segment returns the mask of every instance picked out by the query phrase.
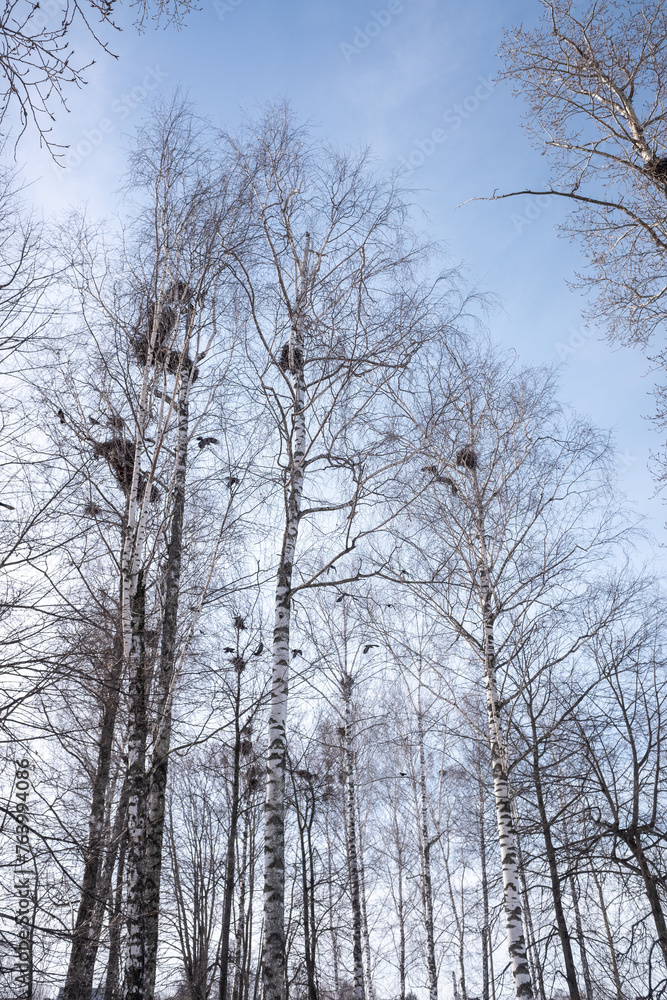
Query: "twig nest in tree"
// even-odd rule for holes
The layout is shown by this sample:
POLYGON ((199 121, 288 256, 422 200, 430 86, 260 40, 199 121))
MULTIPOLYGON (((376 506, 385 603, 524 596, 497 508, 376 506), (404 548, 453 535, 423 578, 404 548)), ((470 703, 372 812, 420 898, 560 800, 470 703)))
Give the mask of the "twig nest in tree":
POLYGON ((104 458, 108 464, 122 490, 127 493, 130 488, 133 474, 135 455, 135 446, 132 440, 115 437, 104 442, 95 442, 93 453, 95 459, 104 458))
POLYGON ((667 183, 667 157, 654 157, 650 164, 647 165, 645 169, 661 182, 667 183))
POLYGON ((290 345, 288 341, 283 346, 278 364, 279 368, 283 371, 295 372, 303 369, 303 351, 299 348, 293 348, 292 353, 293 359, 293 363, 290 367, 290 345))
POLYGON ((471 445, 465 445, 456 452, 456 466, 462 466, 468 469, 475 469, 477 466, 477 456, 471 445))
MULTIPOLYGON (((93 453, 95 459, 104 458, 109 466, 124 494, 129 495, 132 483, 135 458, 135 443, 129 439, 116 437, 104 442, 95 442, 93 453)), ((147 482, 147 473, 139 471, 137 482, 137 498, 140 502, 144 498, 147 482)), ((159 489, 152 483, 149 500, 153 503, 159 499, 159 489)))

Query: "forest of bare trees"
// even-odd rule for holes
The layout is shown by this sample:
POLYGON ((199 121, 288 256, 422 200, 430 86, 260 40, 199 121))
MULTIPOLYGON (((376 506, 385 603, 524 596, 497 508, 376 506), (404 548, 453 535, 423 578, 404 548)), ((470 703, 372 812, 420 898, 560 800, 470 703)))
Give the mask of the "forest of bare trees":
MULTIPOLYGON (((0 999, 5 1000, 652 1000, 667 997, 667 660, 663 584, 638 555, 644 528, 619 491, 613 441, 559 398, 558 372, 499 348, 481 321, 488 304, 413 223, 412 194, 364 153, 341 152, 281 101, 248 115, 236 130, 217 130, 178 95, 157 102, 132 141, 121 216, 101 223, 77 209, 57 222, 38 222, 24 205, 19 174, 6 167, 0 178, 0 556, 3 573, 0 609, 0 999)), ((529 101, 529 124, 554 165, 547 191, 575 203, 566 231, 584 242, 597 318, 612 339, 640 343, 664 369, 667 3, 545 0, 540 30, 506 32, 503 73, 529 101)), ((5 91, 0 118, 19 102, 21 130, 35 129, 56 150, 43 118, 81 72, 67 62, 68 31, 87 11, 76 3, 53 32, 13 4, 3 28, 5 91), (20 61, 46 45, 39 76, 21 75, 20 61)), ((162 5, 139 16, 183 17, 188 5, 162 5)), ((664 434, 666 389, 658 387, 657 425, 664 434)), ((110 24, 114 3, 90 4, 110 24)))

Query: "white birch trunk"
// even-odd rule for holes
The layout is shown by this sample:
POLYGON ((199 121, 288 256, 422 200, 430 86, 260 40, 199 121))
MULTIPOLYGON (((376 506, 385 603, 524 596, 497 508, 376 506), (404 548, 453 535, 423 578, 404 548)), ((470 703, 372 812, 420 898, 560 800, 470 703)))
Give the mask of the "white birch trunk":
POLYGON ((352 703, 352 678, 346 674, 341 681, 344 701, 344 724, 343 753, 345 776, 345 825, 348 871, 352 912, 353 958, 353 992, 354 1000, 364 1000, 364 985, 362 931, 362 914, 356 827, 356 797, 355 790, 352 703))
MULTIPOLYGON (((147 802, 146 873, 146 941, 145 1000, 153 1000, 156 970, 160 893, 165 813, 165 799, 172 728, 173 689, 175 676, 177 627, 180 586, 189 422, 188 409, 190 381, 187 375, 181 375, 178 387, 178 434, 174 475, 173 508, 170 539, 168 543, 162 633, 157 691, 156 724, 147 802)), ((186 333, 186 352, 189 338, 186 333)))
POLYGON ((421 670, 419 680, 417 712, 419 767, 419 790, 420 826, 419 830, 423 916, 427 947, 427 968, 429 983, 429 1000, 437 1000, 437 968, 435 956, 433 914, 433 900, 430 855, 431 848, 428 825, 428 806, 426 782, 426 770, 423 717, 421 698, 421 670))
POLYGON ((306 442, 304 355, 304 326, 308 281, 309 234, 307 234, 289 346, 289 365, 293 380, 293 398, 291 448, 286 486, 285 530, 277 577, 273 642, 273 662, 268 729, 268 744, 264 817, 264 927, 262 957, 263 1000, 283 1000, 285 992, 284 896, 285 880, 285 788, 286 738, 290 644, 291 604, 291 587, 303 491, 306 442))
POLYGON ((127 526, 121 562, 121 614, 124 656, 128 666, 128 793, 126 868, 126 903, 127 935, 123 1000, 144 1000, 146 944, 145 909, 146 772, 147 722, 144 634, 145 592, 142 565, 144 553, 146 508, 151 489, 151 476, 141 481, 140 458, 146 431, 149 375, 156 333, 155 328, 151 333, 151 345, 148 358, 143 370, 137 413, 134 465, 128 496, 127 526))
POLYGON ((519 866, 509 787, 500 719, 501 709, 496 683, 496 664, 494 630, 493 600, 488 553, 486 546, 482 506, 476 469, 472 468, 475 499, 475 518, 479 549, 479 576, 484 648, 484 666, 487 713, 499 845, 501 857, 505 919, 509 954, 516 1000, 532 1000, 533 994, 522 915, 519 866))

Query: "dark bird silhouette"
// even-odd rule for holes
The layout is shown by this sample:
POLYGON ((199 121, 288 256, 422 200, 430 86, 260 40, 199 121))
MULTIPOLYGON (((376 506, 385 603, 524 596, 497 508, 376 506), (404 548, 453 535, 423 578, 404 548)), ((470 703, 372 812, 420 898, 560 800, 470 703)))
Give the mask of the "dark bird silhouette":
MULTIPOLYGON (((451 491, 454 496, 458 495, 458 490, 453 480, 447 476, 443 476, 435 465, 430 465, 422 468, 422 471, 431 474, 433 477, 435 482, 444 484, 450 487, 451 491)), ((461 464, 458 460, 458 454, 457 457, 457 464, 461 464)))
POLYGON ((92 426, 100 426, 100 421, 93 417, 89 415, 88 418, 89 421, 92 426))
POLYGON ((407 776, 407 773, 405 772, 399 772, 399 775, 402 776, 407 776))
POLYGON ((62 408, 58 409, 57 414, 59 420, 61 424, 65 424, 66 422, 66 418, 63 410, 61 409, 62 408))
POLYGON ((256 650, 251 654, 254 656, 260 656, 264 649, 264 644, 260 640, 260 643, 256 650))
POLYGON ((239 485, 241 481, 239 478, 233 476, 228 478, 227 483, 227 487, 231 490, 235 485, 239 485))
POLYGON ((290 652, 292 652, 292 657, 301 656, 303 655, 301 649, 294 649, 290 652))
POLYGON ((340 603, 343 599, 345 597, 349 597, 353 595, 346 593, 340 593, 340 594, 336 599, 335 603, 340 603))
POLYGON ((235 648, 233 647, 225 647, 224 650, 224 652, 229 653, 233 653, 235 652, 235 648))
POLYGON ((399 567, 401 575, 410 575, 408 571, 406 569, 399 567))
POLYGON ((218 443, 218 439, 214 437, 203 437, 199 436, 197 439, 199 448, 202 449, 210 445, 214 445, 218 443))
POLYGON ((366 644, 363 649, 363 654, 367 654, 371 648, 379 648, 378 644, 366 644))

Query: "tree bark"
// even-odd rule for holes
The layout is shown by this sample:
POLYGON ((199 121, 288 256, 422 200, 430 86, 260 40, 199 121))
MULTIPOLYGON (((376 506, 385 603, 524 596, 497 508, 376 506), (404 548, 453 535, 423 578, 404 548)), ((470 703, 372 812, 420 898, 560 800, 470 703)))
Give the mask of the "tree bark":
POLYGON ((574 873, 571 869, 569 875, 569 881, 572 897, 575 916, 575 923, 581 959, 584 982, 587 1000, 593 1000, 593 992, 592 981, 589 964, 579 902, 579 894, 574 873))
POLYGON ((121 944, 122 899, 127 841, 127 823, 125 822, 119 847, 119 855, 113 904, 110 908, 109 921, 109 953, 105 983, 104 1000, 118 1000, 119 994, 118 986, 121 944))
POLYGON ((426 769, 423 715, 421 699, 421 671, 418 681, 417 723, 419 764, 419 810, 420 816, 419 839, 422 874, 422 894, 423 916, 427 948, 427 967, 429 987, 429 1000, 437 1000, 437 968, 435 954, 433 916, 433 899, 430 852, 431 848, 428 825, 428 805, 426 781, 426 769))
POLYGON ((95 961, 99 944, 99 928, 95 934, 95 915, 101 902, 103 908, 106 896, 100 889, 99 883, 104 853, 106 799, 109 785, 114 734, 120 694, 120 685, 123 668, 122 642, 119 630, 114 641, 109 675, 106 679, 96 768, 93 781, 87 844, 80 898, 63 995, 63 1000, 91 1000, 95 961))
POLYGON ((395 901, 399 926, 399 1000, 405 1000, 406 994, 406 944, 403 889, 403 852, 401 844, 395 807, 394 808, 394 828, 397 853, 397 897, 395 901))
POLYGON ((609 952, 616 995, 616 1000, 623 1000, 623 994, 617 959, 612 932, 609 922, 606 905, 600 883, 593 863, 591 863, 591 874, 595 884, 598 895, 609 952))
POLYGON ((479 825, 483 915, 483 920, 481 936, 482 950, 482 1000, 489 1000, 489 964, 491 943, 490 938, 489 900, 486 851, 486 843, 484 817, 484 795, 480 769, 478 773, 479 789, 479 825))
POLYGON ((127 869, 126 909, 127 917, 127 937, 124 994, 124 1000, 144 1000, 146 948, 145 898, 146 894, 145 851, 146 827, 146 762, 147 728, 144 632, 145 592, 143 573, 138 572, 135 591, 130 598, 132 625, 128 691, 129 699, 128 770, 129 797, 128 802, 128 828, 126 857, 127 869))
MULTIPOLYGON (((359 799, 357 791, 356 773, 353 791, 354 804, 357 812, 357 829, 358 833, 357 846, 357 853, 362 923, 362 933, 366 964, 366 986, 368 994, 368 1000, 375 1000, 375 993, 372 974, 370 939, 367 910, 365 883, 365 871, 363 849, 363 841, 359 799)), ((356 769, 356 755, 352 752, 352 767, 356 769)))
POLYGON ((314 880, 312 830, 315 814, 315 793, 310 781, 305 792, 306 802, 304 813, 300 808, 296 783, 292 775, 301 857, 301 879, 302 883, 304 951, 307 981, 308 1000, 317 1000, 316 969, 316 934, 314 904, 314 880))
POLYGON ((220 967, 219 1000, 227 1000, 228 989, 229 949, 231 920, 234 896, 235 850, 238 824, 240 788, 241 729, 240 723, 241 689, 241 675, 245 665, 239 654, 237 642, 237 651, 235 664, 236 670, 236 687, 234 705, 234 722, 235 730, 230 819, 226 855, 225 876, 220 951, 220 967))
POLYGON ((475 517, 479 551, 479 576, 483 634, 484 668, 487 712, 498 835, 501 858, 505 920, 515 995, 518 1000, 532 1000, 533 993, 523 924, 516 838, 513 821, 503 738, 501 727, 501 708, 496 682, 496 660, 494 630, 493 594, 485 537, 483 511, 476 468, 472 470, 476 509, 475 517))
POLYGON ((345 780, 345 825, 348 871, 352 912, 353 954, 353 978, 354 1000, 364 1000, 364 988, 361 899, 357 847, 355 785, 352 706, 351 707, 352 677, 346 674, 342 682, 344 702, 344 720, 343 753, 345 780))
POLYGON ((667 967, 667 925, 655 878, 652 873, 641 842, 641 836, 637 830, 629 830, 620 835, 632 854, 639 868, 644 884, 657 934, 657 940, 662 953, 665 964, 667 967))
POLYGON ((540 766, 538 740, 535 718, 529 705, 532 739, 533 780, 549 872, 555 917, 565 965, 565 972, 570 1000, 580 1000, 580 996, 570 938, 563 906, 560 877, 558 872, 556 854, 545 804, 540 766))
POLYGON ((189 421, 188 399, 190 379, 181 375, 178 388, 178 439, 174 472, 173 505, 166 566, 164 604, 157 695, 155 734, 148 786, 146 858, 146 935, 145 1000, 153 1000, 155 985, 158 937, 160 893, 165 817, 165 801, 172 727, 173 691, 175 677, 176 649, 182 556, 189 421))
POLYGON ((306 442, 304 361, 305 355, 304 330, 308 284, 308 265, 310 238, 307 234, 292 325, 289 349, 289 364, 294 386, 291 445, 285 492, 285 527, 277 577, 273 642, 273 664, 269 714, 266 782, 264 852, 264 929, 262 955, 263 1000, 283 1000, 285 992, 285 940, 284 917, 285 867, 285 789, 286 739, 291 613, 291 589, 304 483, 306 442))

